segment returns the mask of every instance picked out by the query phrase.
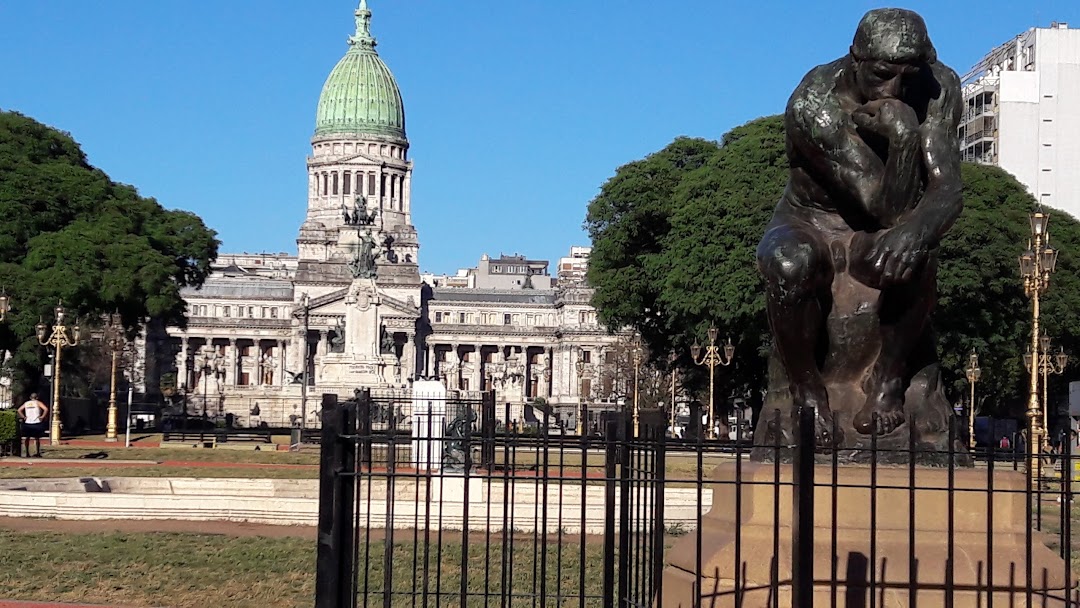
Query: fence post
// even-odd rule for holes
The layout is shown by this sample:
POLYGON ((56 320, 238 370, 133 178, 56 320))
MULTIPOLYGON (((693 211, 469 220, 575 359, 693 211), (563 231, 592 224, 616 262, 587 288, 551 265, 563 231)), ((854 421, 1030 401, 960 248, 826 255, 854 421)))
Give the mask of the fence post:
POLYGON ((810 407, 800 406, 797 413, 798 421, 796 440, 793 457, 792 585, 792 608, 813 608, 814 578, 813 568, 814 560, 814 472, 816 446, 815 427, 815 409, 810 407))
POLYGON ((495 393, 492 389, 483 393, 481 408, 481 422, 482 442, 480 467, 490 471, 494 468, 495 460, 496 407, 495 402, 495 393))
POLYGON ((370 393, 370 388, 361 388, 356 395, 356 419, 357 439, 359 446, 359 465, 371 468, 373 455, 372 440, 372 405, 370 393))
MULTIPOLYGON (((616 511, 616 466, 619 460, 618 421, 614 419, 607 419, 605 427, 605 499, 603 568, 602 579, 602 604, 604 608, 613 608, 615 604, 615 549, 616 525, 615 521, 616 511)), ((585 577, 586 564, 583 562, 579 565, 581 577, 585 577)), ((582 528, 580 542, 584 545, 586 531, 582 528)), ((584 482, 581 487, 583 495, 587 491, 584 482)), ((623 495, 621 500, 625 503, 627 496, 623 495)), ((621 578, 625 578, 624 572, 621 578)))
POLYGON ((337 477, 343 455, 344 447, 340 437, 344 429, 344 411, 337 403, 337 395, 324 394, 322 400, 322 422, 320 444, 319 502, 317 553, 316 591, 315 608, 339 608, 344 584, 339 567, 342 556, 342 548, 340 544, 340 521, 336 516, 338 481, 337 477))

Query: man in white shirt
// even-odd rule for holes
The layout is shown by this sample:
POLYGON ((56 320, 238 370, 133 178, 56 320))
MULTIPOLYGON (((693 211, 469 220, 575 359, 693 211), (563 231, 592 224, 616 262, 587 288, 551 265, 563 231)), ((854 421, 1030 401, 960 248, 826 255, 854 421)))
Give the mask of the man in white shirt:
POLYGON ((29 400, 22 404, 17 411, 17 415, 22 422, 22 435, 24 439, 25 451, 25 457, 30 458, 30 438, 36 439, 36 452, 33 457, 41 458, 41 439, 44 435, 46 428, 46 421, 49 411, 47 406, 39 400, 36 393, 32 393, 29 400))

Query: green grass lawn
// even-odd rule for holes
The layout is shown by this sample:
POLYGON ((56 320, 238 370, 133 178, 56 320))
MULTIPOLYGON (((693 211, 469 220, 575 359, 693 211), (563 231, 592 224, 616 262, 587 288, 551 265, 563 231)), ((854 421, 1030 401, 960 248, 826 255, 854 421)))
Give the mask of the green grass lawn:
MULTIPOLYGON (((297 538, 234 537, 172 533, 115 533, 63 534, 51 532, 22 533, 0 529, 0 546, 13 549, 0 552, 0 595, 8 599, 82 602, 136 606, 203 607, 311 607, 315 583, 315 542, 297 538)), ((515 539, 512 545, 495 542, 486 546, 482 534, 471 538, 467 558, 467 606, 485 606, 484 594, 495 594, 486 605, 500 605, 498 596, 505 587, 514 598, 511 606, 535 606, 534 597, 542 586, 549 597, 548 606, 576 605, 580 585, 579 544, 568 545, 559 553, 551 545, 541 560, 542 550, 532 539, 515 539), (540 563, 548 565, 544 578, 540 578, 540 563)), ((462 545, 460 533, 447 533, 440 545, 433 533, 425 553, 422 538, 417 553, 412 532, 399 531, 393 547, 390 586, 385 587, 384 564, 385 539, 381 535, 360 548, 361 567, 357 583, 362 605, 382 605, 385 589, 390 588, 392 606, 435 606, 437 595, 442 606, 461 606, 462 545)), ((598 596, 602 584, 602 545, 598 541, 586 544, 585 595, 598 596)), ((589 600, 587 605, 599 606, 599 597, 589 600)))
POLYGON ((110 466, 105 462, 85 461, 88 463, 62 467, 8 466, 0 466, 0 479, 87 477, 167 477, 190 478, 258 478, 281 479, 314 479, 318 477, 318 469, 293 469, 232 467, 226 466, 216 467, 150 466, 110 466))

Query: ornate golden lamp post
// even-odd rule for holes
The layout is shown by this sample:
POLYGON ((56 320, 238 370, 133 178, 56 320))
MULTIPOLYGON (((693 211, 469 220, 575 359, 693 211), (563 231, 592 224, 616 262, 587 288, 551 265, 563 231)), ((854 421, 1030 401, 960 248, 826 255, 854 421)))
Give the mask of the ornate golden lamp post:
MULTIPOLYGON (((1032 299, 1032 317, 1033 321, 1030 350, 1037 353, 1039 346, 1039 330, 1040 296, 1049 286, 1050 275, 1054 272, 1058 252, 1048 246, 1049 236, 1047 229, 1049 216, 1040 210, 1030 215, 1030 223, 1032 240, 1027 251, 1019 256, 1020 271, 1026 294, 1032 299)), ((1029 421, 1029 439, 1028 444, 1030 455, 1028 463, 1029 471, 1037 472, 1043 437, 1043 430, 1040 418, 1042 409, 1039 404, 1038 385, 1039 365, 1031 365, 1028 406, 1026 414, 1029 421)))
POLYGON ((710 386, 709 393, 709 419, 708 436, 711 440, 716 438, 716 427, 714 385, 714 368, 719 365, 728 366, 733 362, 734 347, 729 338, 723 347, 724 353, 723 359, 719 353, 719 348, 716 343, 718 332, 714 325, 708 329, 709 345, 705 347, 704 357, 700 358, 702 347, 695 341, 691 348, 692 359, 696 365, 706 365, 709 369, 710 386))
POLYGON ((1052 374, 1059 375, 1063 373, 1068 363, 1068 356, 1062 348, 1055 354, 1051 355, 1051 338, 1044 333, 1039 340, 1039 349, 1037 359, 1033 356, 1030 346, 1024 356, 1025 367, 1030 371, 1033 365, 1037 366, 1037 371, 1042 377, 1042 406, 1043 404, 1041 423, 1045 433, 1049 431, 1048 408, 1048 375, 1052 374))
POLYGON ((68 334, 68 329, 64 324, 65 310, 60 301, 55 309, 55 325, 50 328, 40 321, 36 328, 37 339, 42 346, 51 346, 55 349, 54 366, 53 402, 52 404, 50 432, 50 444, 54 446, 59 445, 61 432, 60 425, 61 418, 60 413, 61 356, 63 348, 78 345, 80 341, 80 331, 77 323, 72 327, 71 335, 68 334))
POLYGON ((674 433, 676 418, 676 386, 677 372, 676 363, 678 359, 678 354, 674 351, 672 351, 669 356, 669 361, 671 365, 671 402, 670 425, 673 434, 674 433))
POLYGON ((118 360, 119 356, 123 349, 125 344, 122 328, 116 322, 114 318, 110 316, 110 323, 104 328, 103 339, 111 354, 110 397, 108 409, 106 436, 105 441, 110 442, 117 442, 117 418, 116 387, 118 360))
POLYGON ((11 299, 6 295, 6 291, 0 290, 0 321, 4 321, 7 313, 10 309, 11 299))
POLYGON ((631 344, 631 355, 634 368, 634 386, 633 409, 633 430, 635 438, 639 436, 639 370, 643 354, 643 346, 639 335, 635 335, 631 344))
POLYGON ((975 408, 975 385, 979 380, 981 376, 981 370, 979 367, 978 355, 973 347, 968 359, 968 364, 965 370, 967 379, 970 386, 970 398, 968 416, 968 430, 969 448, 974 450, 976 446, 974 430, 975 408))

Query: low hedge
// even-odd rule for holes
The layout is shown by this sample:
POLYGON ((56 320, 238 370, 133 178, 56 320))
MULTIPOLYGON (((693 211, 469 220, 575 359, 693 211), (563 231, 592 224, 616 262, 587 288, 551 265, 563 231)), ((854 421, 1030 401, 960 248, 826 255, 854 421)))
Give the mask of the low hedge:
POLYGON ((0 410, 0 444, 6 443, 18 439, 17 428, 17 415, 14 409, 0 410))

